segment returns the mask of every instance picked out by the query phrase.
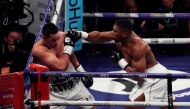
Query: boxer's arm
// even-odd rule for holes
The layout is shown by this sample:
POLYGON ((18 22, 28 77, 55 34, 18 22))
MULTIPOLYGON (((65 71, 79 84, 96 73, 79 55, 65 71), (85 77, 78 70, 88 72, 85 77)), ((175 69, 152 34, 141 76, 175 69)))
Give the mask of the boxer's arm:
POLYGON ((128 72, 145 72, 146 68, 146 62, 144 58, 143 57, 141 58, 137 58, 135 59, 131 62, 131 66, 128 66, 124 69, 128 72))
POLYGON ((116 63, 123 69, 125 69, 129 64, 127 61, 127 59, 126 61, 123 55, 120 51, 113 50, 112 52, 112 56, 111 57, 114 63, 116 63))
POLYGON ((34 50, 32 51, 33 57, 37 59, 37 61, 46 66, 51 70, 60 70, 65 71, 67 67, 69 60, 69 55, 64 53, 58 57, 57 57, 54 55, 50 53, 42 51, 36 51, 34 50))
POLYGON ((76 71, 81 72, 86 72, 83 67, 79 62, 77 58, 73 52, 70 57, 70 60, 76 70, 76 71))
POLYGON ((93 31, 89 33, 88 32, 88 37, 82 38, 84 39, 88 40, 87 41, 99 43, 102 42, 110 41, 114 40, 116 36, 114 34, 112 31, 98 32, 100 31, 93 31))
POLYGON ((79 31, 75 29, 72 29, 70 30, 66 33, 70 33, 70 35, 74 37, 74 36, 79 37, 81 37, 86 40, 92 42, 99 43, 103 42, 110 41, 114 40, 116 37, 116 33, 112 31, 107 31, 101 32, 97 31, 93 31, 89 33, 83 31, 79 31))
POLYGON ((74 67, 77 68, 80 64, 77 59, 77 58, 73 52, 70 57, 70 60, 74 67))
MULTIPOLYGON (((133 59, 135 60, 132 60, 131 65, 132 66, 127 66, 124 70, 128 72, 128 73, 137 72, 145 72, 146 68, 146 65, 145 56, 141 55, 137 56, 133 59)), ((144 80, 144 78, 132 78, 137 81, 138 81, 139 86, 144 80)))

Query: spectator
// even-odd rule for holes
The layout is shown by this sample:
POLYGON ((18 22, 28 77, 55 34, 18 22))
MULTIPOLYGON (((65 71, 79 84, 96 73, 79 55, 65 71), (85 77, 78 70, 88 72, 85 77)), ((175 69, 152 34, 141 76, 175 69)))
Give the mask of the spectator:
POLYGON ((135 0, 124 0, 124 11, 127 12, 134 13, 138 12, 138 7, 135 0))
MULTIPOLYGON (((147 37, 155 36, 158 37, 180 37, 178 36, 186 37, 187 35, 187 30, 184 29, 184 24, 187 24, 187 22, 185 22, 182 20, 181 20, 174 18, 165 18, 167 19, 153 20, 147 20, 142 23, 141 26, 143 28, 144 32, 144 36, 147 37)), ((164 13, 173 13, 182 12, 182 8, 176 4, 175 5, 175 0, 162 0, 162 6, 155 11, 155 12, 164 13)))
MULTIPOLYGON (((178 2, 180 3, 183 8, 184 6, 184 11, 188 13, 190 12, 190 0, 178 0, 182 2, 178 2)), ((187 55, 190 55, 190 45, 188 44, 186 48, 186 51, 185 51, 187 55)), ((188 20, 188 38, 190 38, 190 20, 188 20)))
MULTIPOLYGON (((123 8, 123 12, 126 13, 138 13, 142 11, 140 9, 137 5, 136 0, 123 0, 123 6, 124 4, 123 8)), ((141 30, 140 25, 143 20, 141 19, 133 19, 131 20, 133 24, 133 30, 138 34, 142 33, 141 32, 141 30)))
POLYGON ((190 0, 182 0, 182 5, 185 9, 186 12, 190 12, 190 0))
MULTIPOLYGON (((187 26, 187 20, 185 20, 174 18, 167 18, 163 19, 154 19, 143 21, 141 25, 143 31, 143 35, 144 37, 148 37, 153 38, 151 37, 166 38, 178 38, 187 37, 188 33, 187 26)), ((161 6, 154 12, 163 13, 176 13, 183 12, 182 8, 175 3, 175 0, 162 0, 162 6, 161 6)), ((162 50, 171 52, 171 53, 180 54, 182 53, 183 55, 184 50, 181 50, 184 48, 183 45, 179 46, 176 46, 176 47, 175 52, 172 48, 172 52, 171 50, 171 46, 169 45, 162 48, 161 46, 161 48, 162 50), (176 49, 180 48, 178 49, 180 50, 176 50, 176 49), (176 52, 179 51, 178 53, 176 52)))
POLYGON ((21 39, 21 35, 19 31, 15 28, 10 28, 12 29, 8 30, 7 34, 5 35, 1 44, 1 49, 0 47, 1 51, 0 49, 1 54, 0 52, 1 56, 0 58, 1 60, 1 70, 2 72, 0 73, 10 73, 10 69, 11 65, 13 62, 13 58, 15 54, 16 48, 14 44, 14 41, 20 39, 21 39))
POLYGON ((34 40, 35 37, 32 36, 35 36, 31 34, 27 35, 24 34, 21 29, 20 26, 9 27, 3 39, 1 44, 0 45, 0 62, 1 73, 8 73, 12 72, 21 71, 24 69, 28 56, 29 53, 32 47, 34 40))

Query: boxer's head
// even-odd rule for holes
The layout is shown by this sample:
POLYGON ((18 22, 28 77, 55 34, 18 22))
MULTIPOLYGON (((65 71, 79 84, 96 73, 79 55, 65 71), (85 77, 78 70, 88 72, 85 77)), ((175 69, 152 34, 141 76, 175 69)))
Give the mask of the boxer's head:
POLYGON ((116 36, 116 41, 120 41, 121 42, 129 38, 131 35, 133 27, 133 25, 131 21, 127 19, 120 19, 122 20, 118 20, 114 23, 113 27, 113 31, 116 36))
POLYGON ((44 26, 42 30, 43 38, 45 42, 45 44, 49 47, 53 48, 57 46, 58 41, 60 37, 59 38, 58 28, 56 27, 57 26, 52 23, 48 23, 45 25, 44 26))

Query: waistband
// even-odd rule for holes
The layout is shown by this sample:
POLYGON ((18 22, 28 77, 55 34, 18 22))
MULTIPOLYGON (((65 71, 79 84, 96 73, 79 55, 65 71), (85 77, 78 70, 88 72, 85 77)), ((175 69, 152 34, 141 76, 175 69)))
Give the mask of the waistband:
POLYGON ((146 73, 167 73, 167 68, 163 66, 163 65, 158 62, 157 64, 145 70, 146 73))

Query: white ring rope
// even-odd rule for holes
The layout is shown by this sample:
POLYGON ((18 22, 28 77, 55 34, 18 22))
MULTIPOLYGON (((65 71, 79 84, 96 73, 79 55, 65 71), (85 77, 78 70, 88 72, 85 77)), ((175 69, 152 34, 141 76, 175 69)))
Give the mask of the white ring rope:
MULTIPOLYGON (((63 3, 63 0, 58 0, 56 4, 56 9, 55 10, 57 10, 55 11, 53 17, 52 17, 52 21, 50 21, 56 25, 57 24, 58 18, 59 17, 61 11, 61 7, 63 3), (57 11, 57 13, 56 12, 57 11)), ((55 8, 55 7, 54 8, 55 8)))
MULTIPOLYGON (((70 105, 85 106, 126 106, 135 107, 139 106, 144 107, 148 107, 152 106, 163 107, 168 106, 168 102, 137 102, 121 101, 65 101, 61 100, 55 101, 46 101, 42 100, 41 103, 42 106, 46 105, 53 106, 66 106, 70 105)), ((186 107, 190 106, 190 102, 173 102, 174 107, 175 106, 186 107)), ((38 102, 39 101, 31 101, 36 107, 38 103, 38 102)))
MULTIPOLYGON (((169 79, 174 78, 178 78, 182 79, 186 78, 190 78, 190 74, 173 74, 164 72, 160 73, 150 72, 152 73, 144 73, 140 72, 126 73, 127 72, 121 73, 114 73, 98 72, 84 72, 86 73, 80 72, 68 72, 66 73, 62 71, 49 71, 47 72, 41 72, 41 75, 44 76, 55 76, 72 77, 86 77, 91 76, 91 77, 108 78, 117 78, 115 77, 120 78, 171 78, 169 79)), ((37 78, 38 72, 32 72, 32 74, 35 78, 36 76, 37 78)))
POLYGON ((95 12, 87 13, 87 12, 82 14, 84 14, 84 17, 103 18, 142 18, 146 19, 159 18, 172 18, 185 19, 189 19, 190 17, 190 13, 121 13, 105 12, 99 12, 93 13, 95 12))
MULTIPOLYGON (((190 44, 190 38, 143 38, 143 40, 150 44, 190 44)), ((107 42, 104 44, 112 44, 115 42, 113 41, 109 41, 111 42, 107 42)), ((83 43, 91 43, 85 40, 82 40, 83 43)))

